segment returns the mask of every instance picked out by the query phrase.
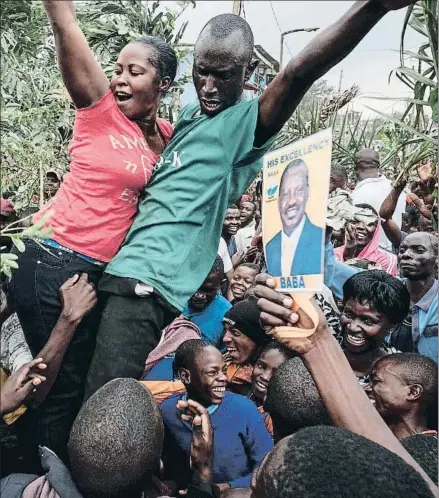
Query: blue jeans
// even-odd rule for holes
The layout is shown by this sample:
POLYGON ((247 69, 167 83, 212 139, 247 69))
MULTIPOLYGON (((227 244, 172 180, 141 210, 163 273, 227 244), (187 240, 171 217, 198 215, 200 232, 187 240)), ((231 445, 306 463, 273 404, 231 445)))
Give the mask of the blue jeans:
MULTIPOLYGON (((24 253, 17 253, 19 268, 13 271, 13 276, 8 288, 8 300, 15 308, 32 354, 35 358, 48 341, 50 335, 57 322, 62 310, 59 289, 66 280, 76 274, 87 273, 90 280, 96 287, 103 273, 103 268, 88 262, 73 254, 54 248, 43 248, 31 240, 25 241, 26 249, 24 253)), ((32 448, 37 449, 38 444, 46 446, 54 451, 62 460, 67 461, 66 447, 71 426, 81 406, 86 376, 94 351, 96 333, 99 325, 100 309, 99 304, 80 323, 66 352, 57 377, 47 397, 39 407, 30 409, 17 421, 25 436, 32 444, 32 448)))

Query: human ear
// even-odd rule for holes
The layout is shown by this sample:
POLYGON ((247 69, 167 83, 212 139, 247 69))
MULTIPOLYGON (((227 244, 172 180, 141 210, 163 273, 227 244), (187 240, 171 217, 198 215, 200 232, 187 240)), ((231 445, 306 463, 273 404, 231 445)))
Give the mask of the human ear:
POLYGON ((248 65, 245 72, 245 82, 247 82, 249 80, 256 68, 259 64, 260 61, 256 59, 253 59, 248 65))
POLYGON ((178 374, 183 384, 188 385, 190 384, 190 373, 187 369, 183 368, 180 368, 178 372, 178 374))
POLYGON ((408 400, 413 400, 413 401, 417 400, 422 396, 423 392, 423 387, 418 384, 414 384, 409 386, 408 400))
POLYGON ((163 78, 162 78, 159 83, 159 87, 158 88, 160 93, 166 93, 169 89, 172 83, 170 78, 171 77, 167 76, 163 78))

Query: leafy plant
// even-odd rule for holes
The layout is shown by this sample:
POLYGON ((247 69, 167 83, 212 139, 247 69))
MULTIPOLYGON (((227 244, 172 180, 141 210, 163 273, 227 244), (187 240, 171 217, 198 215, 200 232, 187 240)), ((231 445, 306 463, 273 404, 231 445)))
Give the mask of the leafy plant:
MULTIPOLYGON (((46 172, 52 168, 65 173, 68 167, 68 146, 72 133, 74 110, 63 84, 57 64, 53 37, 41 2, 34 2, 29 0, 0 1, 0 13, 2 24, 0 36, 0 49, 2 73, 0 127, 2 136, 1 177, 3 191, 15 192, 14 204, 18 211, 42 203, 42 191, 46 172)), ((187 49, 178 46, 187 24, 176 30, 176 22, 181 13, 196 2, 177 2, 174 11, 166 7, 166 2, 137 0, 102 0, 98 2, 89 1, 75 2, 78 19, 98 59, 109 74, 119 51, 127 43, 146 34, 160 36, 173 45, 180 59, 184 58, 187 49)), ((179 97, 189 76, 183 75, 174 84, 159 110, 161 116, 173 121, 179 110, 179 97)))

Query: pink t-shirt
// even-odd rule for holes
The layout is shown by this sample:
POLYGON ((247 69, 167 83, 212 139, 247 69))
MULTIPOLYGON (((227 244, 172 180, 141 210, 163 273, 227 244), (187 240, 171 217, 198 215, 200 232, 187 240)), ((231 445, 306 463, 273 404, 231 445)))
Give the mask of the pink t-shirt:
MULTIPOLYGON (((63 246, 87 256, 107 263, 115 255, 123 241, 137 211, 139 195, 150 179, 158 156, 151 151, 138 125, 127 118, 119 109, 110 89, 98 102, 91 106, 77 110, 73 133, 73 138, 69 150, 71 156, 70 171, 65 177, 57 194, 34 216, 34 221, 38 220, 50 208, 55 211, 48 222, 54 231, 51 238, 63 246)), ((168 121, 161 119, 156 120, 166 144, 170 141, 173 129, 168 121)))

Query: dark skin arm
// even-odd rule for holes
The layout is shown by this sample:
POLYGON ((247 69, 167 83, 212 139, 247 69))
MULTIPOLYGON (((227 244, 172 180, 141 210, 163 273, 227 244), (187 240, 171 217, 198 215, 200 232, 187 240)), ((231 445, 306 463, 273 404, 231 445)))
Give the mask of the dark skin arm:
POLYGON ((396 248, 400 247, 402 233, 400 229, 396 223, 392 219, 397 206, 398 200, 406 185, 406 179, 404 179, 394 186, 389 194, 382 204, 380 210, 379 215, 382 221, 382 227, 387 237, 396 248))
POLYGON ((63 310, 46 344, 37 356, 43 358, 47 366, 44 372, 46 381, 38 386, 32 398, 33 402, 33 406, 37 406, 44 400, 51 388, 57 376, 66 351, 78 326, 85 315, 96 305, 97 301, 96 292, 92 284, 89 283, 87 274, 82 274, 81 277, 77 275, 67 280, 60 288, 60 294, 63 305, 63 310))
POLYGON ((255 138, 255 145, 259 146, 278 132, 291 116, 305 94, 312 84, 348 55, 384 15, 391 9, 401 8, 412 3, 408 0, 369 0, 367 1, 358 1, 336 22, 317 35, 276 77, 260 97, 259 106, 259 118, 255 138))
POLYGON ((85 37, 79 26, 73 1, 69 0, 44 0, 43 4, 47 14, 54 33, 58 60, 64 83, 74 103, 77 108, 87 107, 100 100, 109 89, 109 82, 101 66, 97 63, 85 37))
MULTIPOLYGON (((315 307, 319 315, 319 322, 315 333, 308 337, 284 340, 277 338, 289 348, 300 355, 304 363, 311 374, 322 399, 332 419, 337 426, 363 436, 381 445, 399 456, 415 469, 424 479, 436 497, 437 488, 419 465, 404 448, 396 438, 366 396, 340 347, 328 329, 326 321, 322 312, 314 302, 315 307)), ((261 274, 256 277, 255 295, 259 298, 258 304, 261 310, 261 321, 267 327, 276 326, 280 322, 285 325, 289 322, 294 322, 294 317, 291 317, 291 306, 288 310, 286 297, 274 290, 275 281, 266 274, 261 274)), ((300 310, 297 317, 299 325, 305 325, 306 316, 300 310)), ((288 304, 293 304, 291 298, 288 304)))

